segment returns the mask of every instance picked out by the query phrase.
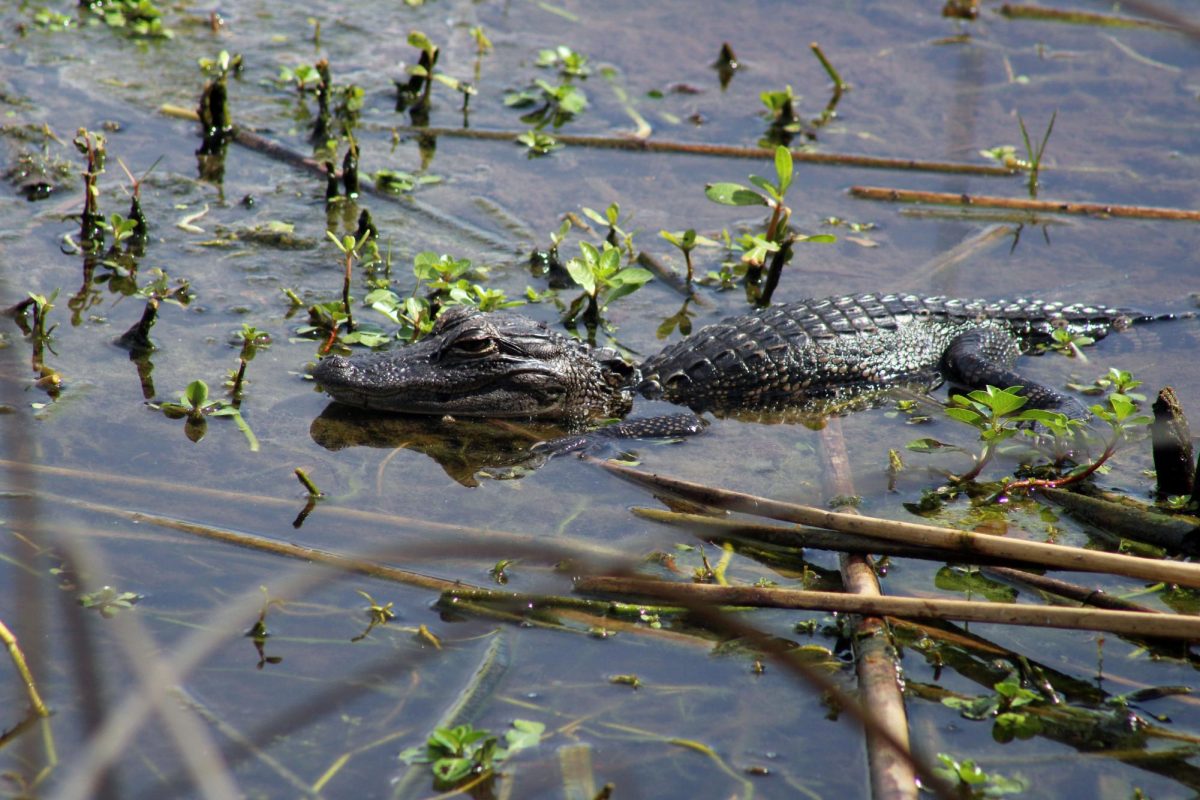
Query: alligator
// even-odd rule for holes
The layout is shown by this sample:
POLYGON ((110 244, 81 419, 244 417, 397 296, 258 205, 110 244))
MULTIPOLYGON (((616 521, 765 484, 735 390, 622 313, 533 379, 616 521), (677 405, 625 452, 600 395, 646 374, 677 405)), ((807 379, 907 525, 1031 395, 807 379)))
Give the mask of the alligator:
MULTIPOLYGON (((610 349, 593 347, 529 318, 509 312, 483 312, 461 305, 443 311, 428 338, 392 351, 324 358, 312 371, 315 381, 338 403, 370 409, 413 414, 553 420, 575 431, 629 413, 634 393, 720 416, 749 412, 843 408, 862 398, 875 398, 899 385, 931 389, 944 381, 970 388, 1022 386, 1029 407, 1060 410, 1074 417, 1085 414, 1078 402, 1054 389, 1023 378, 1013 369, 1017 356, 1051 340, 1058 328, 1096 339, 1144 318, 1122 309, 1024 300, 1010 301, 969 300, 901 294, 865 294, 779 304, 707 326, 634 366, 610 349)), ((672 425, 636 420, 628 435, 654 435, 672 425)))

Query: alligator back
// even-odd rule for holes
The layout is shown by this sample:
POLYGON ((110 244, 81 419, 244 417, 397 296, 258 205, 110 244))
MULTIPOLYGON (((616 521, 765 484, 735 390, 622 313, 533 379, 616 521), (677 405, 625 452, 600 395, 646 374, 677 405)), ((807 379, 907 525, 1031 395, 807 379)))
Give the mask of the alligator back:
POLYGON ((772 409, 820 400, 838 402, 899 384, 937 385, 948 370, 943 358, 954 341, 969 331, 979 331, 977 353, 982 364, 995 366, 996 375, 1007 372, 1021 349, 1049 339, 1056 327, 1099 338, 1128 322, 1128 313, 1117 309, 1024 300, 1010 301, 971 300, 892 294, 870 294, 786 303, 716 323, 663 350, 642 364, 643 381, 639 388, 644 395, 686 405, 698 410, 772 409))

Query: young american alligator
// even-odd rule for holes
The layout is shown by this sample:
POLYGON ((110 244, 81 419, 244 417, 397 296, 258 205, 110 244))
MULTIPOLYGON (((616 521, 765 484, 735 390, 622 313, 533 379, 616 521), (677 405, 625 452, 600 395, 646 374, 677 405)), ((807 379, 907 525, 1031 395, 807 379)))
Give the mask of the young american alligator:
POLYGON ((1133 321, 1126 311, 1110 308, 1023 301, 962 300, 911 295, 869 294, 781 304, 710 325, 633 367, 609 349, 594 349, 539 322, 512 313, 483 313, 467 307, 451 307, 440 316, 431 334, 420 342, 388 352, 325 358, 313 370, 314 378, 335 401, 354 406, 402 413, 557 420, 576 430, 593 420, 623 416, 630 410, 633 393, 719 414, 841 404, 903 384, 933 387, 944 379, 969 388, 1023 386, 1032 406, 1082 414, 1079 404, 1055 390, 1022 378, 1012 368, 1021 351, 1049 339, 1057 327, 1098 338, 1133 321))

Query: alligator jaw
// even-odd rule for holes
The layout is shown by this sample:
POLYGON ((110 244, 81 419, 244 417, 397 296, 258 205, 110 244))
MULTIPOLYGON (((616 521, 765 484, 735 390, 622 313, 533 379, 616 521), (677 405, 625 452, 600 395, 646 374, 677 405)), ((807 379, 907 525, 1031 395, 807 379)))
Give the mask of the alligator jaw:
POLYGON ((312 373, 314 379, 336 402, 361 408, 399 413, 503 418, 558 419, 567 415, 563 408, 564 393, 546 381, 545 370, 514 367, 500 374, 483 376, 459 370, 435 374, 418 368, 407 359, 394 353, 381 353, 351 358, 331 356, 318 363, 312 373))

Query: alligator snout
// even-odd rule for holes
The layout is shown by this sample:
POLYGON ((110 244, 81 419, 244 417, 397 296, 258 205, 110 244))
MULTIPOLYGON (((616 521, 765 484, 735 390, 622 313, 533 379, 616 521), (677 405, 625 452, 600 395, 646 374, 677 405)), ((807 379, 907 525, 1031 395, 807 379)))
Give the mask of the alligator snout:
POLYGON ((313 369, 311 374, 316 382, 323 385, 331 383, 336 385, 345 383, 346 377, 352 370, 352 364, 350 359, 342 356, 332 355, 321 360, 313 369))

